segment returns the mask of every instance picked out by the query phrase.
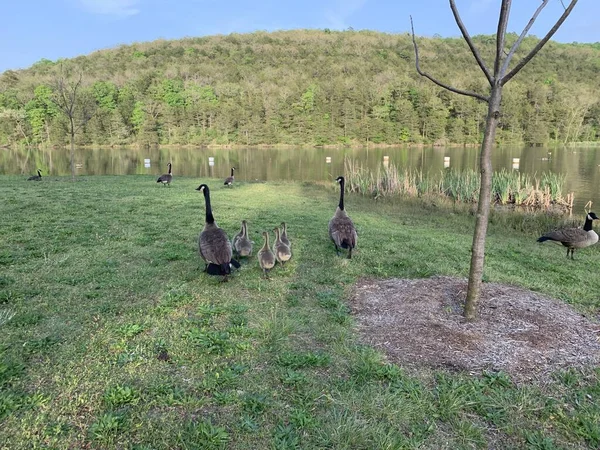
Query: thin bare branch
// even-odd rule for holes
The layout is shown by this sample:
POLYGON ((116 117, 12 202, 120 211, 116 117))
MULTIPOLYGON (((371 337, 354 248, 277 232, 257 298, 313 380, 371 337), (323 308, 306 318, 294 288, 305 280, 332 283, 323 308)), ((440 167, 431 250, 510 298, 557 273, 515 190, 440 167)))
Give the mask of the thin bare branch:
POLYGON ((428 74, 424 72, 420 69, 418 48, 415 37, 412 16, 410 17, 411 23, 412 37, 415 53, 416 60, 415 58, 416 69, 419 75, 423 76, 427 78, 434 83, 443 88, 455 93, 476 98, 483 101, 488 102, 489 99, 483 95, 474 92, 458 89, 441 82, 437 80, 428 74))
POLYGON ((508 68, 508 66, 514 55, 521 43, 528 33, 530 29, 533 25, 538 16, 547 4, 548 4, 549 0, 544 0, 537 9, 532 17, 518 38, 512 46, 503 64, 499 74, 497 75, 501 80, 508 68))
POLYGON ((502 76, 499 76, 499 72, 503 54, 504 52, 504 45, 508 20, 510 14, 511 0, 502 0, 498 24, 496 39, 496 56, 494 64, 494 74, 495 80, 499 80, 502 76))
MULTIPOLYGON (((490 85, 494 85, 494 80, 492 75, 487 67, 484 62, 479 52, 475 46, 460 16, 454 0, 450 0, 450 6, 454 16, 456 22, 463 36, 476 60, 481 69, 484 73, 490 85)), ((414 36, 414 29, 413 31, 413 38, 414 36)), ((411 19, 411 25, 412 23, 412 17, 411 19)))
MULTIPOLYGON (((579 0, 571 0, 569 5, 552 28, 538 43, 530 52, 527 56, 526 56, 507 74, 500 81, 502 85, 503 85, 511 79, 534 57, 555 33, 570 14, 579 0)), ((543 0, 546 2, 549 0, 543 0)))

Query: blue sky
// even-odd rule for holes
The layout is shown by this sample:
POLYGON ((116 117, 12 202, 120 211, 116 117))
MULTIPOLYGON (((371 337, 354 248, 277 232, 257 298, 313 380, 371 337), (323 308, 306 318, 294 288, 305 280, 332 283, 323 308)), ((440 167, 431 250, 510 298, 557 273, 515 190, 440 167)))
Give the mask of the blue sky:
MULTIPOLYGON (((151 40, 247 32, 262 30, 270 31, 302 28, 367 29, 391 33, 407 32, 410 26, 409 15, 413 15, 417 34, 431 36, 436 33, 444 37, 460 35, 446 0, 265 0, 261 1, 237 0, 4 0, 0 9, 2 17, 0 28, 0 70, 24 68, 43 58, 54 60, 63 57, 67 58, 118 45, 151 40)), ((579 0, 575 10, 553 39, 563 42, 600 42, 600 0, 579 0)), ((496 28, 499 0, 455 0, 471 34, 493 34, 496 28)), ((513 0, 509 30, 520 32, 542 0, 513 0)), ((562 11, 561 0, 551 0, 531 32, 539 36, 544 34, 562 11)))

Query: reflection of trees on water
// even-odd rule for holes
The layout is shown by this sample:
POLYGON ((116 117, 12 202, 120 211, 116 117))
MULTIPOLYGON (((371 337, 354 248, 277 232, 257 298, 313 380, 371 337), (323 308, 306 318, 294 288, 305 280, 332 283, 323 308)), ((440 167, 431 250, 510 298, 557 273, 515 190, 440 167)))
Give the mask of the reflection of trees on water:
MULTIPOLYGON (((237 148, 233 149, 183 148, 107 148, 79 149, 76 153, 76 164, 81 165, 77 172, 81 175, 120 175, 139 174, 158 175, 165 172, 168 162, 172 162, 174 175, 204 178, 224 178, 229 175, 230 167, 237 167, 236 180, 296 180, 305 181, 332 180, 343 172, 345 155, 361 161, 365 167, 376 168, 382 164, 384 155, 389 156, 389 162, 400 168, 409 167, 431 172, 444 170, 444 157, 450 157, 450 167, 460 169, 478 169, 479 148, 414 147, 410 148, 369 148, 335 149, 313 148, 237 148), (151 168, 145 168, 143 161, 148 157, 151 161, 151 168), (215 166, 209 166, 208 156, 215 157, 215 166), (326 163, 326 157, 331 157, 331 163, 326 163)), ((575 192, 576 211, 589 200, 600 202, 596 195, 600 188, 600 148, 581 148, 561 149, 500 147, 493 151, 493 170, 512 169, 512 158, 520 158, 519 168, 521 172, 540 175, 544 171, 566 174, 565 192, 575 192)), ((0 149, 0 174, 34 174, 36 169, 41 169, 45 175, 62 176, 69 175, 69 149, 57 148, 38 149, 21 147, 0 149)))

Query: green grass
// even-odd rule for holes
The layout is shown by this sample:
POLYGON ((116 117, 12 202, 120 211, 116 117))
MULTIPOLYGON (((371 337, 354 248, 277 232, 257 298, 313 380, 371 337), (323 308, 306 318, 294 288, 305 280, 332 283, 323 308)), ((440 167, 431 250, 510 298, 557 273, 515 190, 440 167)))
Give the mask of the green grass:
MULTIPOLYGON (((201 273, 196 241, 203 224, 203 196, 194 190, 200 180, 177 178, 170 189, 157 186, 152 177, 88 177, 74 183, 50 177, 40 183, 27 183, 21 177, 0 177, 2 188, 0 254, 0 447, 5 448, 257 449, 485 448, 500 443, 506 448, 596 448, 600 447, 600 370, 560 372, 548 386, 515 386, 505 374, 486 373, 479 376, 423 370, 418 374, 389 363, 375 350, 359 345, 345 299, 353 283, 361 277, 427 277, 433 275, 467 276, 474 217, 469 208, 433 200, 387 198, 376 200, 349 194, 346 208, 358 227, 359 247, 351 262, 336 255, 327 235, 327 223, 337 205, 336 187, 295 183, 238 183, 229 190, 217 180, 210 181, 216 221, 232 236, 245 218, 256 247, 261 245, 261 232, 287 221, 295 255, 286 267, 276 266, 269 281, 262 278, 256 259, 249 259, 227 284, 201 273)), ((583 250, 570 262, 561 247, 535 244, 536 237, 561 221, 557 216, 494 213, 489 227, 485 280, 519 285, 559 298, 587 314, 598 314, 600 273, 594 269, 600 256, 597 246, 583 250)))

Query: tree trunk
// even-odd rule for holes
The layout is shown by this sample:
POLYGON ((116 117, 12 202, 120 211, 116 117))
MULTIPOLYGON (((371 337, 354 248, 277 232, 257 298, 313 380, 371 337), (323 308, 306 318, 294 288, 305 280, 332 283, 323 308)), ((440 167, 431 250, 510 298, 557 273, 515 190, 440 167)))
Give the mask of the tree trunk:
POLYGON ((500 115, 500 106, 502 91, 502 87, 497 84, 493 86, 489 102, 486 125, 480 158, 481 181, 475 229, 472 246, 472 252, 466 300, 464 312, 466 320, 474 320, 477 316, 477 310, 483 274, 485 250, 485 242, 490 208, 491 200, 492 169, 491 156, 500 115))
POLYGON ((74 135, 75 135, 73 122, 71 122, 70 139, 70 163, 71 167, 72 181, 75 181, 75 176, 74 149, 74 135))

